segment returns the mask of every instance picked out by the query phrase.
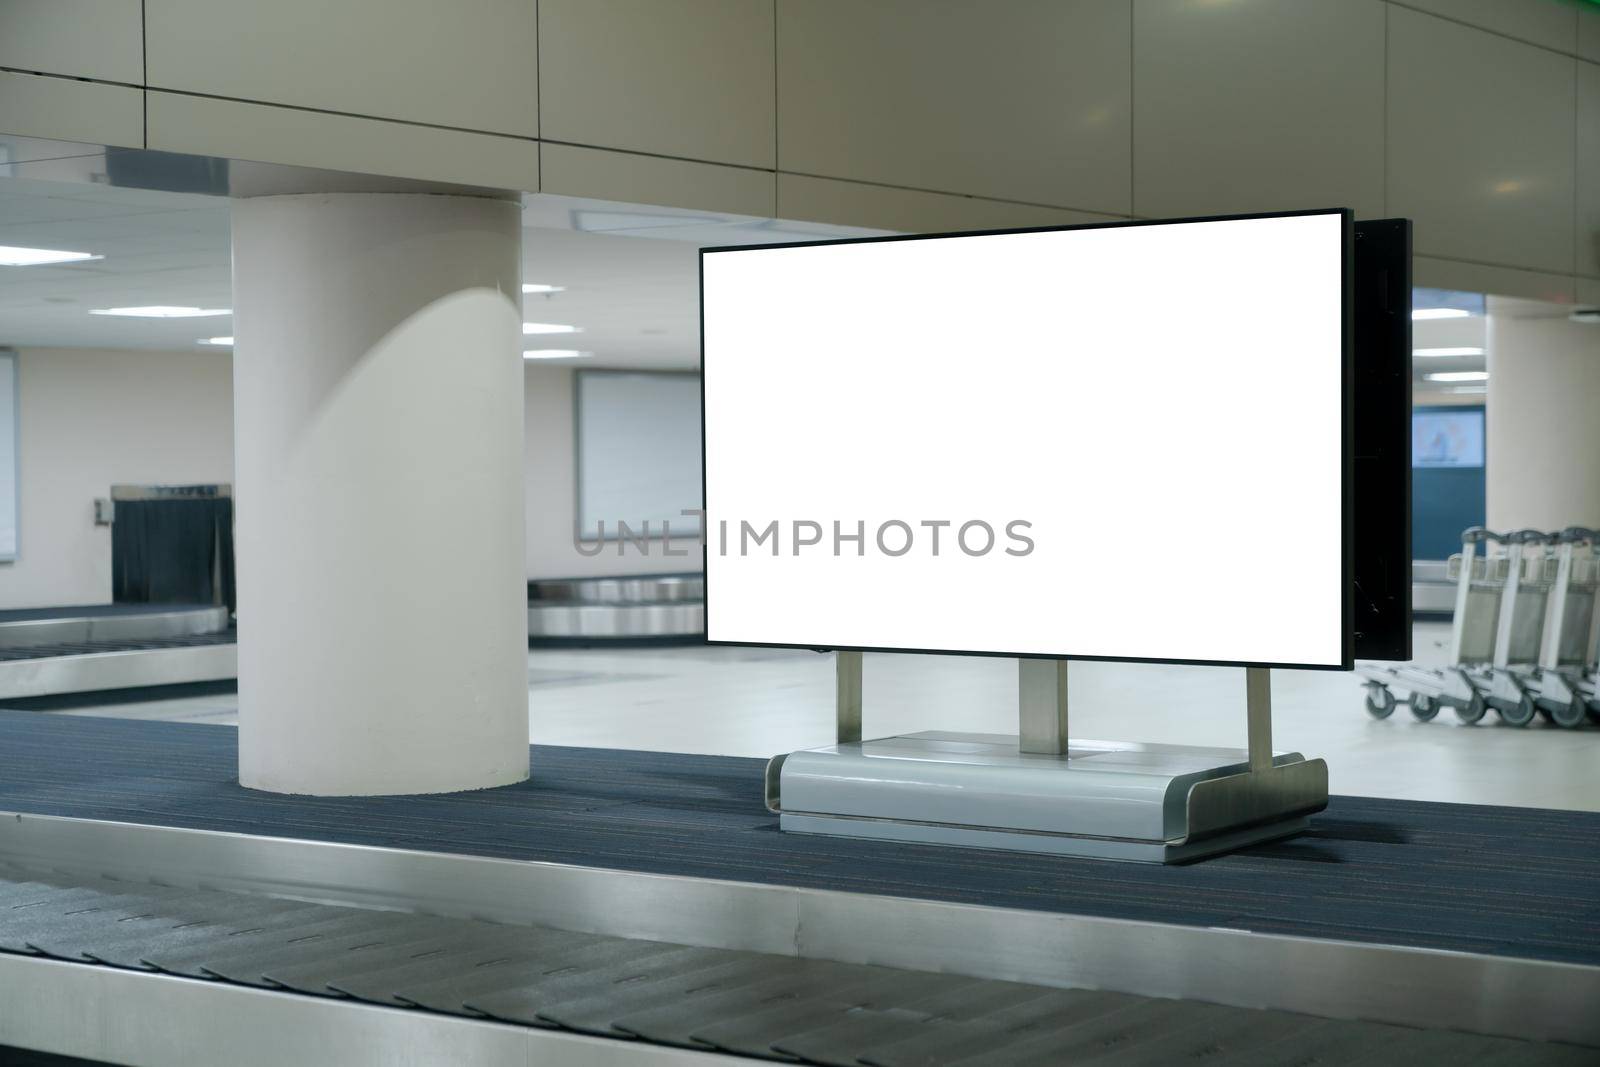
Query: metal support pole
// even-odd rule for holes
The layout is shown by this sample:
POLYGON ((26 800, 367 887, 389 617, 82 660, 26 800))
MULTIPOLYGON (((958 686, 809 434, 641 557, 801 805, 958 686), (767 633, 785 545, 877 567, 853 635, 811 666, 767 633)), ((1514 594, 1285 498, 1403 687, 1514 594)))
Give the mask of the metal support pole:
POLYGON ((1463 641, 1474 563, 1477 551, 1477 543, 1473 541, 1464 541, 1461 554, 1461 565, 1455 597, 1449 656, 1449 662, 1453 665, 1460 665, 1462 661, 1463 641))
POLYGON ((1263 667, 1246 667, 1247 723, 1247 737, 1249 769, 1253 772, 1269 770, 1272 764, 1271 691, 1270 669, 1263 667))
POLYGON ((862 653, 858 651, 841 651, 836 651, 836 742, 840 744, 849 743, 859 743, 862 739, 862 653))
POLYGON ((1019 751, 1026 753, 1064 755, 1068 754, 1068 661, 1056 659, 1019 659, 1019 751))
POLYGON ((1561 544, 1558 550, 1557 572, 1548 594, 1545 619, 1538 665, 1542 670, 1555 671, 1560 665, 1562 636, 1565 629, 1567 605, 1572 573, 1575 544, 1570 540, 1561 544))
POLYGON ((1507 577, 1502 590, 1496 627, 1495 645, 1491 665, 1502 671, 1509 667, 1513 625, 1522 577, 1524 545, 1522 541, 1514 541, 1508 548, 1507 577))

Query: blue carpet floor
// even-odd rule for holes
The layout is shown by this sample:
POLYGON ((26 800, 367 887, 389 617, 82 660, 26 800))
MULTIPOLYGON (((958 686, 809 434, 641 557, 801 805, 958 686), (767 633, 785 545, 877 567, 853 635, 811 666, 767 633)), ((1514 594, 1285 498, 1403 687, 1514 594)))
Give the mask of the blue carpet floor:
POLYGON ((0 810, 591 866, 613 869, 882 894, 963 903, 1445 949, 1600 965, 1600 814, 1339 797, 1296 838, 1185 866, 1167 867, 782 834, 762 803, 762 760, 550 746, 532 749, 533 780, 521 785, 467 793, 402 798, 317 798, 280 796, 243 789, 236 782, 236 732, 228 727, 0 711, 0 810))

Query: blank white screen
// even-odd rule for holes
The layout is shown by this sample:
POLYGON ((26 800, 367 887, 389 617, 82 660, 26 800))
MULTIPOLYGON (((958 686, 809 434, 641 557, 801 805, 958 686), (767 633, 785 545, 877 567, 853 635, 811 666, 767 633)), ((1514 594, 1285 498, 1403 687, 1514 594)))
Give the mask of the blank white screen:
MULTIPOLYGON (((702 256, 709 640, 728 642, 1337 666, 1344 662, 1343 216, 1330 214, 715 252, 702 256), (986 520, 999 536, 990 553, 969 556, 952 543, 956 525, 986 520), (889 519, 912 526, 913 548, 897 558, 880 551, 873 534, 889 519), (758 530, 779 521, 779 544, 740 552, 741 521, 758 530), (1006 555, 1009 521, 1030 522, 1031 554, 1006 555), (825 531, 821 545, 794 548, 794 520, 817 521, 825 531), (832 522, 848 533, 865 523, 864 554, 848 541, 835 556, 832 522), (927 521, 950 520, 934 556, 927 521)), ((886 543, 897 551, 905 537, 896 527, 886 543)))

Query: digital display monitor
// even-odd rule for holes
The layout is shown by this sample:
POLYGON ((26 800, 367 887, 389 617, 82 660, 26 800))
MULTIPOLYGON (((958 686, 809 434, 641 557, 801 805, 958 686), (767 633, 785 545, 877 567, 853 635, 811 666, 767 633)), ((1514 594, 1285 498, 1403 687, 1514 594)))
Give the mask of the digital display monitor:
POLYGON ((701 261, 707 638, 710 643, 1333 668, 1351 666, 1352 332, 1352 221, 1347 211, 705 249, 701 261))
POLYGON ((1412 658, 1411 464, 1412 350, 1411 223, 1406 219, 1382 219, 1355 222, 1354 457, 1355 484, 1353 570, 1354 614, 1354 653, 1357 659, 1408 660, 1412 658))
POLYGON ((1485 464, 1484 412, 1478 409, 1462 410, 1435 408, 1415 411, 1412 418, 1412 465, 1419 468, 1482 468, 1485 464))

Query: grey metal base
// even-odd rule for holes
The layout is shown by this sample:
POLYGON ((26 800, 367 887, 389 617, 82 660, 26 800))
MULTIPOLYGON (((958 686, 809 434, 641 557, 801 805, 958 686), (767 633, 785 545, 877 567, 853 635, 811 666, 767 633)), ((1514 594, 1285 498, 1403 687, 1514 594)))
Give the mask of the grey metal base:
POLYGON ((1270 768, 1251 773, 1241 750, 1205 747, 1073 740, 1066 756, 1020 753, 1016 736, 927 732, 803 751, 775 758, 767 768, 767 803, 788 831, 1166 863, 1192 860, 1298 832, 1327 804, 1327 764, 1295 753, 1276 753, 1270 768))

